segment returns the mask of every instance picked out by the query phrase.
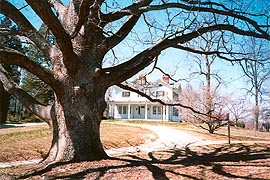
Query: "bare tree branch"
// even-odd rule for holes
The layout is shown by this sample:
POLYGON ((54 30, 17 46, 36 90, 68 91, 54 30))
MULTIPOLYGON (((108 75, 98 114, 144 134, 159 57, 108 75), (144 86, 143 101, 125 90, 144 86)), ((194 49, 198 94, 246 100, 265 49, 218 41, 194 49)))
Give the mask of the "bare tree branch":
POLYGON ((39 77, 43 79, 45 82, 53 87, 53 86, 57 85, 56 80, 54 79, 52 71, 43 67, 36 62, 28 58, 28 57, 21 53, 17 51, 6 47, 0 46, 0 52, 1 54, 0 59, 0 63, 11 65, 16 65, 21 67, 25 69, 39 77))
POLYGON ((14 36, 18 35, 19 36, 24 36, 27 34, 25 32, 21 32, 21 31, 15 29, 5 28, 0 28, 0 36, 8 36, 9 35, 14 36))
POLYGON ((187 42, 200 36, 201 36, 206 33, 219 30, 225 30, 233 32, 237 34, 242 35, 251 36, 259 38, 270 38, 270 36, 264 37, 266 36, 253 32, 245 31, 238 28, 232 25, 220 24, 219 25, 215 25, 206 27, 203 27, 195 31, 185 34, 176 37, 171 39, 165 38, 160 42, 153 46, 143 51, 134 57, 130 60, 119 65, 114 67, 108 68, 103 69, 104 73, 105 71, 108 79, 110 76, 110 78, 115 80, 115 83, 119 83, 125 80, 126 79, 131 77, 140 71, 145 67, 152 63, 153 59, 162 51, 169 47, 173 47, 178 44, 182 44, 187 42), (132 71, 129 70, 132 69, 132 71))
MULTIPOLYGON (((219 3, 207 1, 208 2, 203 2, 199 0, 198 1, 194 0, 196 1, 189 0, 191 1, 186 0, 182 0, 188 3, 189 4, 198 5, 200 8, 202 5, 205 6, 212 8, 218 7, 219 9, 220 7, 224 10, 228 12, 232 11, 232 10, 228 8, 224 5, 219 3)), ((257 13, 255 14, 249 13, 242 11, 240 11, 236 9, 234 9, 234 13, 240 14, 243 15, 247 15, 251 16, 258 17, 266 16, 266 14, 261 13, 257 13)))
MULTIPOLYGON (((124 39, 126 38, 126 37, 134 27, 138 21, 140 17, 141 14, 136 14, 129 16, 129 17, 119 30, 112 36, 106 39, 105 44, 106 42, 109 50, 118 44, 124 39)), ((148 5, 153 1, 151 0, 144 0, 139 3, 139 6, 143 6, 148 5)))
MULTIPOLYGON (((63 16, 65 11, 66 11, 67 8, 64 6, 60 0, 49 0, 50 5, 53 7, 57 14, 59 16, 63 16)), ((59 17, 61 18, 63 17, 59 17)))
POLYGON ((2 13, 13 20, 19 27, 19 30, 17 31, 18 35, 21 35, 26 36, 32 41, 36 44, 36 45, 43 53, 45 55, 48 57, 50 57, 50 51, 52 47, 45 39, 42 35, 40 35, 30 22, 29 22, 21 12, 9 2, 7 1, 1 1, 0 4, 0 13, 2 13))
POLYGON ((112 36, 106 39, 105 43, 107 44, 108 49, 110 49, 112 48, 121 42, 130 32, 133 28, 137 22, 139 20, 140 16, 135 15, 131 15, 127 20, 117 32, 112 36))
POLYGON ((24 91, 24 90, 17 86, 15 82, 10 78, 8 78, 7 74, 2 71, 4 71, 1 65, 0 66, 0 80, 3 84, 6 92, 15 96, 17 97, 22 104, 33 112, 33 113, 41 118, 50 125, 51 125, 51 110, 52 106, 51 105, 47 106, 45 106, 41 104, 31 96, 24 91))
POLYGON ((237 52, 224 52, 216 50, 210 51, 204 51, 200 50, 190 47, 183 46, 179 44, 173 46, 172 47, 183 50, 194 53, 198 54, 213 55, 222 55, 220 54, 228 55, 235 54, 239 55, 243 55, 243 53, 237 52))
POLYGON ((79 14, 78 21, 73 32, 71 34, 71 38, 72 38, 76 37, 83 24, 87 19, 88 14, 89 16, 90 6, 90 0, 82 0, 80 5, 79 14))
MULTIPOLYGON (((190 11, 209 12, 211 13, 223 15, 239 19, 240 20, 242 20, 250 24, 251 25, 259 32, 263 35, 265 36, 269 36, 268 35, 257 22, 247 17, 237 14, 234 12, 230 10, 226 10, 226 11, 213 8, 191 6, 186 5, 179 3, 166 3, 168 4, 156 5, 144 7, 139 8, 138 11, 146 12, 156 10, 161 10, 171 8, 178 8, 190 11)), ((270 27, 268 24, 266 27, 270 27)))
POLYGON ((69 57, 73 57, 74 55, 70 36, 67 33, 51 9, 50 4, 45 0, 26 0, 33 9, 39 16, 44 22, 55 36, 57 41, 60 48, 63 53, 63 55, 66 59, 69 57))
POLYGON ((125 8, 118 11, 112 12, 107 14, 103 14, 101 17, 103 22, 106 24, 110 22, 112 22, 120 19, 124 17, 124 16, 135 15, 139 16, 140 15, 139 8, 146 5, 146 6, 150 4, 153 0, 141 0, 141 1, 137 3, 133 3, 133 4, 125 8))
MULTIPOLYGON (((105 22, 110 22, 121 18, 128 15, 135 14, 152 11, 169 9, 170 8, 177 8, 190 11, 197 12, 207 12, 215 14, 223 15, 231 17, 236 18, 243 21, 248 23, 264 36, 268 36, 267 32, 262 29, 263 28, 268 27, 269 29, 270 25, 261 25, 261 26, 255 21, 249 18, 242 15, 240 15, 244 13, 240 12, 237 12, 239 13, 230 10, 223 5, 221 4, 210 2, 205 2, 203 3, 199 2, 201 3, 196 3, 200 5, 201 6, 187 5, 180 3, 167 3, 159 5, 155 5, 139 7, 135 4, 121 10, 104 15, 103 19, 104 19, 105 22), (211 5, 209 4, 213 5, 210 8, 206 7, 203 7, 203 5, 211 5), (216 8, 212 7, 214 5, 218 7, 216 8), (220 7, 224 8, 222 9, 217 9, 220 7), (110 17, 111 19, 107 18, 110 17)), ((257 15, 253 15, 252 13, 252 16, 259 16, 257 15)), ((190 4, 196 4, 192 3, 190 4)))

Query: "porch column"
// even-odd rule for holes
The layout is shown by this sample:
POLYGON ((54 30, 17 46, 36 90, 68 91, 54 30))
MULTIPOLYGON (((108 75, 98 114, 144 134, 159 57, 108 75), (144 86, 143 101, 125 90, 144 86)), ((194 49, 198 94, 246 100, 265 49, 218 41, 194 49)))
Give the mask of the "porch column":
POLYGON ((145 104, 145 118, 143 119, 147 120, 147 104, 145 104))
POLYGON ((108 103, 108 115, 106 116, 111 117, 115 114, 114 113, 113 105, 108 103))
POLYGON ((130 119, 130 110, 131 106, 132 105, 128 104, 128 119, 130 119))
POLYGON ((166 120, 169 120, 169 106, 166 106, 166 120))
POLYGON ((117 110, 117 106, 118 105, 114 104, 114 116, 113 114, 114 118, 117 118, 118 114, 117 110))
POLYGON ((165 120, 166 117, 165 112, 165 108, 167 107, 163 106, 162 107, 162 120, 165 120))

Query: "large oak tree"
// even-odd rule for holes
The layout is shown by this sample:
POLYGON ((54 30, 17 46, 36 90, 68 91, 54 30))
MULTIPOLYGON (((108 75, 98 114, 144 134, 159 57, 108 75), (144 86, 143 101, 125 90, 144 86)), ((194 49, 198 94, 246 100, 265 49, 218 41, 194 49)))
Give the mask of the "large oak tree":
MULTIPOLYGON (((14 23, 18 26, 18 30, 1 29, 0 34, 7 34, 20 36, 24 40, 35 45, 49 60, 52 68, 47 67, 14 49, 2 46, 0 48, 0 63, 19 66, 33 74, 50 86, 54 92, 54 105, 44 106, 26 93, 10 79, 8 74, 1 68, 0 79, 4 86, 6 91, 20 99, 23 104, 40 117, 53 126, 53 138, 51 148, 46 159, 47 162, 96 160, 108 157, 103 148, 100 139, 100 125, 102 114, 106 107, 104 96, 108 87, 119 84, 133 76, 155 61, 160 53, 171 47, 189 51, 197 51, 184 44, 204 34, 215 31, 220 32, 221 40, 226 41, 226 36, 233 34, 239 36, 251 36, 258 38, 269 39, 267 17, 263 12, 254 15, 250 12, 243 12, 240 7, 228 4, 220 4, 216 1, 190 0, 154 0, 123 1, 107 0, 73 0, 63 3, 59 0, 25 0, 25 5, 20 7, 10 1, 0 0, 0 13, 12 19, 14 23), (31 16, 39 16, 57 42, 52 44, 41 34, 37 30, 31 20, 27 19, 22 10, 31 7, 35 14, 31 16), (115 56, 115 48, 123 49, 122 54, 126 53, 125 43, 134 49, 134 54, 120 63, 104 64, 105 60, 115 56), (213 18, 203 18, 207 15, 213 18), (255 21, 260 18, 260 22, 255 21)), ((206 52, 210 54, 219 52, 206 52)))

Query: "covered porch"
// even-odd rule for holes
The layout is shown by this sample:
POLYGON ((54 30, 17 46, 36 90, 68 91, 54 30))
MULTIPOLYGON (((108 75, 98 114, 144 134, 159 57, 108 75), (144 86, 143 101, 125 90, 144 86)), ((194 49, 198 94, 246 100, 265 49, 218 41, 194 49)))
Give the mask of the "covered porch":
POLYGON ((130 104, 124 103, 119 103, 115 104, 111 103, 112 104, 109 104, 109 115, 115 119, 128 119, 128 120, 132 119, 145 120, 149 119, 154 120, 169 120, 170 113, 169 106, 162 106, 158 104, 144 103, 133 103, 135 104, 129 103, 130 104))

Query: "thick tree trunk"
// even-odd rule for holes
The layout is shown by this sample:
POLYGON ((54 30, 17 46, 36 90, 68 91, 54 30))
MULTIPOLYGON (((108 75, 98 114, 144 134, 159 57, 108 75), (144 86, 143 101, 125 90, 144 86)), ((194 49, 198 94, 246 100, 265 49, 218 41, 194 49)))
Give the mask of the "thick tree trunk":
POLYGON ((56 98, 55 105, 55 119, 53 119, 53 138, 52 145, 45 162, 52 162, 75 161, 80 161, 97 160, 104 159, 108 158, 108 157, 102 146, 100 138, 100 124, 102 116, 102 112, 104 111, 105 103, 103 96, 99 98, 95 98, 95 94, 86 95, 86 93, 81 93, 79 88, 77 91, 78 94, 74 94, 71 96, 62 96, 60 100, 56 98))
POLYGON ((10 95, 9 94, 5 92, 4 88, 1 82, 0 83, 0 124, 5 124, 7 120, 7 118, 9 107, 9 99, 10 95))

